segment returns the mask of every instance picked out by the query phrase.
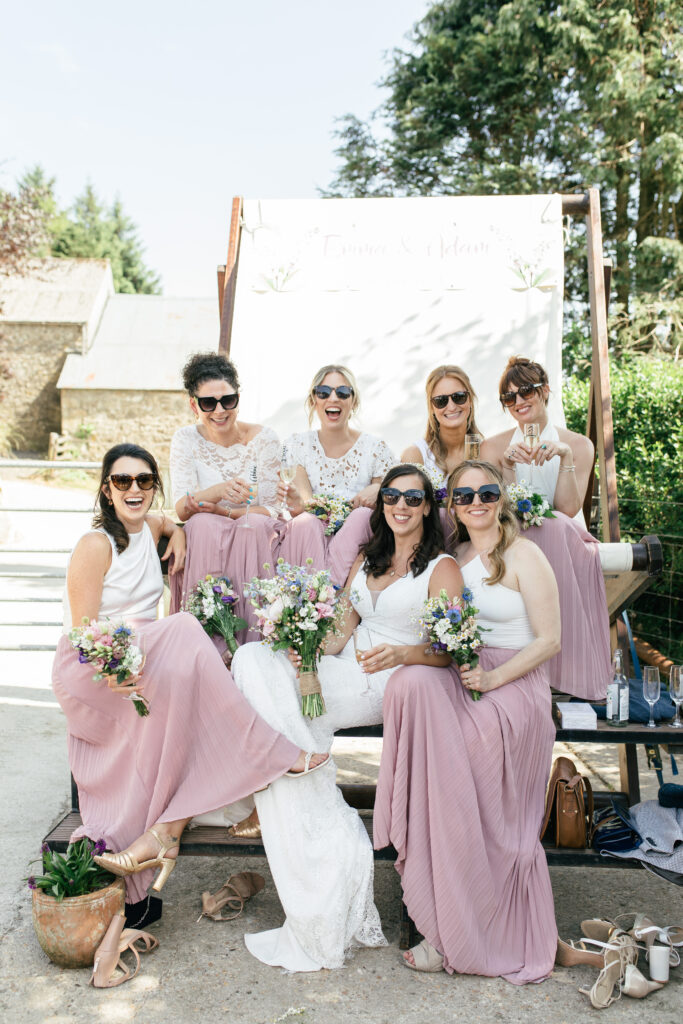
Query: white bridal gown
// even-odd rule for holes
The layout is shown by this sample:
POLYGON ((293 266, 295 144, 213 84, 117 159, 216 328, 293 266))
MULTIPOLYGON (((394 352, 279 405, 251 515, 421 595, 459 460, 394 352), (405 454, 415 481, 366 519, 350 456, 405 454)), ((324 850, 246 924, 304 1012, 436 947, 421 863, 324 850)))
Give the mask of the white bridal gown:
MULTIPOLYGON (((244 936, 248 950, 263 963, 293 971, 312 971, 343 966, 345 952, 354 945, 379 946, 386 944, 373 898, 373 851, 364 826, 356 810, 348 806, 336 784, 336 767, 331 758, 328 765, 301 779, 282 777, 255 796, 267 858, 287 918, 282 928, 244 936)), ((382 723, 382 698, 391 670, 366 676, 358 666, 351 639, 339 655, 321 657, 318 669, 327 713, 310 721, 302 716, 296 674, 283 652, 275 654, 265 643, 249 643, 239 648, 231 664, 234 680, 252 705, 267 722, 305 750, 326 752, 331 746, 335 729, 382 723)), ((381 593, 369 591, 364 571, 359 571, 353 582, 353 604, 371 635, 372 643, 415 644, 420 641, 419 616, 428 593, 430 574, 442 555, 431 561, 422 575, 399 578, 381 593)))

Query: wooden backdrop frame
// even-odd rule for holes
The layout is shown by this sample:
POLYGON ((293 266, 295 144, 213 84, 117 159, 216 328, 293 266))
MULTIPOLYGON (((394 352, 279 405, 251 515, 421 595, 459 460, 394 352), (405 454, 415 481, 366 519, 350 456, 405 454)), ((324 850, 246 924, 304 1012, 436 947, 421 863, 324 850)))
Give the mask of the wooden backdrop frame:
MULTIPOLYGON (((586 223, 589 300, 592 346, 590 393, 585 432, 595 445, 598 468, 601 532, 603 541, 620 541, 620 535, 608 351, 607 318, 611 265, 603 256, 599 188, 590 188, 584 193, 562 195, 562 215, 585 217, 586 223)), ((218 268, 218 288, 220 327, 218 351, 229 356, 235 303, 242 221, 243 197, 234 197, 232 203, 228 250, 226 264, 218 268)), ((589 480, 584 503, 585 522, 590 522, 595 476, 594 464, 589 480)))

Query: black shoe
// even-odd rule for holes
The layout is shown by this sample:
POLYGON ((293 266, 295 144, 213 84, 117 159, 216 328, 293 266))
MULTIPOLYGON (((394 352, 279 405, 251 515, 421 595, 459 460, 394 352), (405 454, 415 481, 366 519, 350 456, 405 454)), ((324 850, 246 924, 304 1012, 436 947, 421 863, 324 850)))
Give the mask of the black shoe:
POLYGON ((126 927, 139 929, 144 928, 161 919, 163 902, 161 898, 149 895, 142 900, 132 904, 125 903, 125 919, 126 927))

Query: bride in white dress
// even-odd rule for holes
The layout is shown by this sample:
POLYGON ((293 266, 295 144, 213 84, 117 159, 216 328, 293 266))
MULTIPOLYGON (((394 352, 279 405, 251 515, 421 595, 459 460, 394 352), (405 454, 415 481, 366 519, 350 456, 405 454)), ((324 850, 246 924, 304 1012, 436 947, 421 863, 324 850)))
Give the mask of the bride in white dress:
MULTIPOLYGON (((399 465, 388 472, 382 482, 378 504, 372 516, 372 536, 349 573, 351 596, 340 635, 329 641, 318 668, 327 713, 310 721, 302 717, 296 675, 297 658, 274 653, 266 644, 249 643, 239 649, 231 665, 236 684, 263 718, 305 749, 329 750, 336 729, 382 722, 382 696, 391 673, 402 664, 447 665, 450 656, 431 654, 420 639, 418 619, 425 599, 445 589, 451 597, 462 592, 462 577, 454 560, 443 553, 443 536, 430 482, 415 466, 399 465), (370 630, 372 647, 357 664, 351 631, 360 622, 370 630)), ((366 830, 356 810, 346 804, 336 784, 336 770, 332 758, 323 768, 292 786, 290 778, 280 779, 255 796, 266 854, 287 919, 281 928, 244 937, 248 950, 262 962, 297 972, 342 967, 346 951, 354 945, 377 946, 385 944, 373 898, 373 853, 366 830)))

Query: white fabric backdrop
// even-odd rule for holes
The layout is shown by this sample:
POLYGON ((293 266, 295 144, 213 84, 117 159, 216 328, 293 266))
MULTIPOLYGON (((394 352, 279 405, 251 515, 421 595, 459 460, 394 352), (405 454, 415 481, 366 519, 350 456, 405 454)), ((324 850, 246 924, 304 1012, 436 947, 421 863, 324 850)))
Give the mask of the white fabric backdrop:
POLYGON ((325 363, 346 363, 357 375, 362 402, 357 426, 384 437, 397 453, 423 434, 426 420, 425 379, 432 368, 443 363, 458 363, 468 372, 479 398, 477 419, 484 434, 492 434, 513 423, 501 412, 496 384, 509 355, 519 353, 540 361, 547 369, 551 385, 551 420, 564 424, 561 402, 561 348, 564 253, 560 196, 540 196, 311 200, 246 200, 244 207, 231 352, 242 382, 241 417, 270 424, 281 436, 306 427, 303 405, 312 374, 325 363))

